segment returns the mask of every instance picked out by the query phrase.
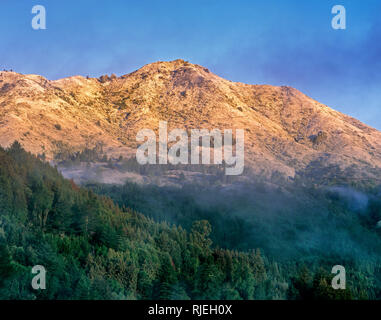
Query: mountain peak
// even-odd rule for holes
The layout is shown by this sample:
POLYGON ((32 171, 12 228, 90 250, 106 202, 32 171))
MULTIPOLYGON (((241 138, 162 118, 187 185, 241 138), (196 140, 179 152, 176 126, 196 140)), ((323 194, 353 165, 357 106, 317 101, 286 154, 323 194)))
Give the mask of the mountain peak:
POLYGON ((155 73, 159 73, 172 72, 176 70, 182 69, 186 69, 198 71, 202 71, 207 73, 211 73, 208 69, 196 64, 191 63, 182 59, 177 59, 170 61, 160 61, 144 65, 144 66, 133 72, 122 76, 124 78, 136 73, 140 74, 144 73, 144 74, 148 73, 150 74, 155 73))

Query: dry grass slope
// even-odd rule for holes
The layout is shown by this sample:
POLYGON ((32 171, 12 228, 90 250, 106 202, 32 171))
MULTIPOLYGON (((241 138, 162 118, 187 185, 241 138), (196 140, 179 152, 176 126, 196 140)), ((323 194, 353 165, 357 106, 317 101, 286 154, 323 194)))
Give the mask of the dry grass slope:
POLYGON ((108 155, 115 157, 133 157, 136 146, 136 132, 143 128, 157 129, 159 120, 167 120, 170 128, 191 128, 245 129, 245 165, 251 167, 255 172, 269 175, 276 171, 292 178, 296 171, 318 166, 338 166, 342 169, 351 168, 355 176, 375 176, 381 166, 381 132, 315 101, 293 88, 264 85, 250 85, 228 81, 217 76, 204 67, 179 60, 168 62, 158 62, 147 65, 136 71, 121 77, 103 77, 99 79, 77 76, 51 81, 37 75, 24 75, 12 72, 0 72, 0 145, 7 146, 17 139, 28 151, 37 154, 45 154, 48 159, 52 159, 56 151, 63 148, 74 151, 101 144, 108 155))

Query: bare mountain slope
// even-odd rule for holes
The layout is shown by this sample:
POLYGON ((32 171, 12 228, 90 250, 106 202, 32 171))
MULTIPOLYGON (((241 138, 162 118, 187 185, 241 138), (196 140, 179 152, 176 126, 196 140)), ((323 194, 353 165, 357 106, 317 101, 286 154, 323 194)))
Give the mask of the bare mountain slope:
POLYGON ((180 60, 149 64, 134 72, 121 77, 86 78, 78 76, 52 81, 36 75, 23 75, 11 72, 0 72, 0 144, 7 147, 16 139, 28 150, 36 154, 45 154, 48 159, 53 159, 55 153, 63 149, 75 151, 101 143, 105 152, 114 157, 133 157, 137 144, 135 140, 137 131, 144 128, 157 129, 160 120, 168 121, 169 130, 173 128, 245 129, 245 165, 257 173, 271 174, 278 171, 287 176, 293 177, 296 171, 307 171, 313 174, 322 174, 324 168, 331 167, 350 170, 354 177, 378 177, 381 166, 381 132, 315 101, 293 88, 264 85, 250 85, 228 81, 213 74, 206 68, 180 60))

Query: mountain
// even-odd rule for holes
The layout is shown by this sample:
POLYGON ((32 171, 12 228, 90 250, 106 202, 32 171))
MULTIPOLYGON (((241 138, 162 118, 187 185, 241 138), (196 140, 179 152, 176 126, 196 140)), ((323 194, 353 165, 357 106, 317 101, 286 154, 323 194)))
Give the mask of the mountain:
POLYGON ((5 148, 17 139, 25 149, 35 154, 43 155, 51 161, 60 153, 69 153, 97 146, 110 157, 118 158, 121 154, 124 158, 134 157, 137 144, 136 133, 143 128, 158 129, 159 120, 168 121, 168 131, 174 128, 237 129, 245 129, 245 164, 253 173, 270 176, 275 173, 292 178, 298 173, 310 177, 341 176, 356 179, 381 178, 381 132, 312 99, 295 89, 283 86, 251 85, 229 81, 217 76, 204 67, 181 60, 149 64, 134 72, 120 77, 103 75, 100 79, 77 76, 51 81, 37 75, 24 75, 12 72, 0 72, 0 144, 5 148))
POLYGON ((5 148, 0 148, 0 299, 260 299, 381 299, 381 186, 374 180, 380 177, 380 132, 323 105, 289 87, 247 85, 224 80, 202 67, 178 60, 151 64, 123 77, 103 76, 98 79, 75 77, 52 81, 39 76, 0 72, 0 142, 5 148), (246 173, 235 180, 216 167, 138 165, 133 159, 137 144, 135 137, 138 131, 145 128, 157 130, 160 120, 166 120, 170 128, 245 129, 246 173), (47 266, 48 277, 47 290, 35 290, 30 287, 32 266, 47 266), (331 267, 336 265, 344 266, 347 273, 346 290, 333 290, 331 267), (53 168, 45 159, 59 166, 53 168), (134 183, 140 179, 143 185, 134 183))

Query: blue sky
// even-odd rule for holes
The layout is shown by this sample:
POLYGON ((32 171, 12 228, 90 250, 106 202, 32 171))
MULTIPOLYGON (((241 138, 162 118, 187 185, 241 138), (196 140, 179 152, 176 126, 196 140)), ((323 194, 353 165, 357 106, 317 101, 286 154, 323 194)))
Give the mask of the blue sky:
POLYGON ((381 0, 246 0, 147 0, 131 1, 127 0, 99 1, 81 0, 77 1, 39 0, 0 0, 0 68, 12 69, 21 73, 36 73, 52 79, 79 74, 98 77, 102 74, 126 74, 148 63, 160 60, 170 60, 181 58, 207 67, 215 73, 230 80, 256 84, 291 85, 319 101, 381 130, 381 0), (47 12, 47 30, 34 31, 31 26, 32 7, 38 4, 44 5, 47 12), (336 4, 344 5, 347 13, 347 30, 335 30, 331 28, 332 8, 336 4))

